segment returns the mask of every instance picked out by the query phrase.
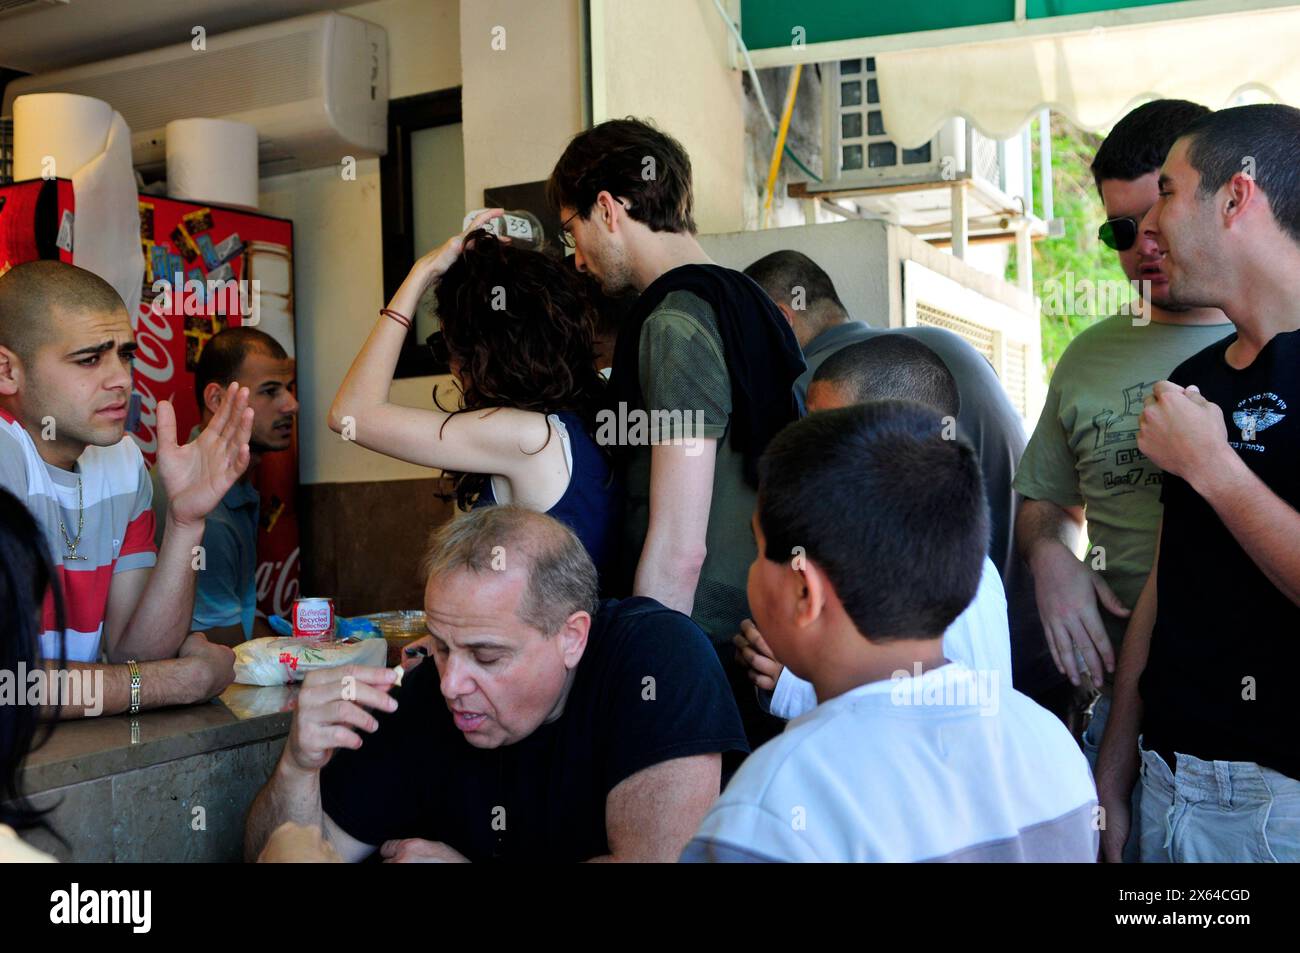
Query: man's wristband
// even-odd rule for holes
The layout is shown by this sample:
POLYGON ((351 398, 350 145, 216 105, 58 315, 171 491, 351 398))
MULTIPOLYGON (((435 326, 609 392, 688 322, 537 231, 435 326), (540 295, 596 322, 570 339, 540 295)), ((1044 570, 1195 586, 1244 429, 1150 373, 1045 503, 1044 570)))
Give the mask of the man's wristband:
POLYGON ((130 703, 129 714, 134 715, 139 714, 141 701, 141 672, 137 660, 131 659, 126 662, 130 676, 130 703))

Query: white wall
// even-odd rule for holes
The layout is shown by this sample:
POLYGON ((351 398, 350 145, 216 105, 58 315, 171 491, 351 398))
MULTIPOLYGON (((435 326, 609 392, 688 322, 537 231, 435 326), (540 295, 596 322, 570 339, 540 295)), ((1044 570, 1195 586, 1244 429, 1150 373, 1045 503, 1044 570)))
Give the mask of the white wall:
MULTIPOLYGON (((384 306, 378 159, 359 161, 355 181, 343 181, 338 168, 320 168, 261 180, 260 211, 294 220, 298 382, 300 403, 300 476, 303 483, 406 479, 428 476, 430 471, 361 449, 328 430, 326 416, 336 388, 373 325, 379 308, 384 306)), ((459 85, 460 79, 459 0, 378 0, 341 11, 383 25, 389 38, 390 96, 397 98, 459 85)), ((415 378, 395 382, 391 399, 404 404, 428 407, 435 378, 415 378)))
POLYGON ((727 27, 710 0, 655 0, 651 3, 628 0, 591 0, 592 92, 594 122, 631 115, 652 120, 681 143, 692 159, 696 225, 701 233, 736 231, 744 227, 745 147, 744 101, 740 72, 730 68, 727 27))
POLYGON ((461 70, 459 36, 460 4, 457 0, 378 0, 342 9, 342 12, 383 26, 387 30, 390 65, 390 98, 400 98, 425 92, 454 87, 460 83, 461 70))
POLYGON ((569 139, 582 129, 582 36, 579 0, 463 0, 460 21, 460 61, 462 67, 466 209, 482 206, 484 189, 547 179, 569 139))
POLYGON ((881 221, 855 221, 700 236, 701 245, 718 264, 742 270, 758 259, 774 251, 793 250, 803 252, 826 271, 851 317, 877 327, 888 327, 890 307, 888 229, 881 221))

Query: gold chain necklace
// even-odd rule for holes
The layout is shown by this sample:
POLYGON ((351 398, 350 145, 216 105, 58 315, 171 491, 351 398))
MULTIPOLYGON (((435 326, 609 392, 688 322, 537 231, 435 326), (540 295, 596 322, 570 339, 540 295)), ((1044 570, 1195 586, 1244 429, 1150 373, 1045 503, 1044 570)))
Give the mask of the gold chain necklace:
POLYGON ((84 516, 82 479, 79 474, 77 479, 78 499, 78 526, 76 539, 70 540, 61 515, 59 522, 59 526, 67 551, 64 558, 70 560, 87 560, 86 556, 77 554, 78 548, 84 527, 84 516))

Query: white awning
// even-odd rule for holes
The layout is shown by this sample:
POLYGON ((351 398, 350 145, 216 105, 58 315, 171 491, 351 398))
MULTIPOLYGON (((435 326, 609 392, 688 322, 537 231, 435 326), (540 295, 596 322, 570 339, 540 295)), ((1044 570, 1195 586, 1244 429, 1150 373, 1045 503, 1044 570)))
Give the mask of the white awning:
POLYGON ((1300 104, 1300 8, 1290 7, 1117 27, 1097 27, 1085 32, 1001 39, 985 42, 875 55, 884 126, 893 141, 905 148, 921 147, 950 117, 963 116, 991 139, 1008 139, 1044 106, 1062 113, 1078 126, 1092 130, 1106 129, 1138 101, 1163 97, 1193 100, 1215 109, 1228 104, 1238 93, 1255 87, 1279 102, 1300 104))

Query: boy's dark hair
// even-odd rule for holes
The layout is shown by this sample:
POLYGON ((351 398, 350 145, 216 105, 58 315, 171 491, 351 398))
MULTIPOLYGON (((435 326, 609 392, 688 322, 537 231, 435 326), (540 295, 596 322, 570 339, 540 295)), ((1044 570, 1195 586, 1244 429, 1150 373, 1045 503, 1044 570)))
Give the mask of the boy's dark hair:
POLYGON ((1252 178, 1268 199, 1270 209, 1279 226, 1293 241, 1300 243, 1300 170, 1295 159, 1300 148, 1300 109, 1282 104, 1256 104, 1221 110, 1203 117, 1184 132, 1188 140, 1187 161, 1200 174, 1199 197, 1210 198, 1238 172, 1249 171, 1252 178), (1247 158, 1251 160, 1250 169, 1246 169, 1247 158))
POLYGON ((236 380, 246 356, 252 352, 259 352, 277 360, 287 360, 288 356, 281 344, 270 335, 254 327, 239 326, 223 329, 207 341, 203 348, 195 370, 195 393, 200 413, 204 410, 204 392, 208 384, 214 382, 224 387, 236 380))
POLYGON ((956 417, 960 411, 960 395, 956 381, 948 367, 934 351, 919 341, 900 333, 881 333, 871 338, 848 345, 833 353, 820 365, 811 382, 830 382, 843 389, 853 403, 864 403, 875 400, 908 400, 930 407, 941 416, 956 417))
POLYGON ((106 313, 126 308, 114 287, 94 272, 56 260, 34 260, 17 265, 0 276, 0 344, 15 352, 23 362, 30 362, 38 350, 52 336, 54 311, 74 311, 106 313))
POLYGON ((549 204, 557 211, 563 207, 571 207, 586 221, 601 190, 617 197, 629 200, 628 215, 655 231, 696 233, 692 210, 693 203, 690 158, 682 146, 673 138, 645 121, 630 118, 605 121, 573 137, 552 172, 546 187, 549 204))
POLYGON ((1102 180, 1109 179, 1131 181, 1160 169, 1170 149, 1195 121, 1211 112, 1206 107, 1186 100, 1161 99, 1146 103, 1132 110, 1117 123, 1098 148, 1091 167, 1100 194, 1102 180))
POLYGON ((822 302, 833 304, 840 312, 846 312, 829 275, 813 260, 803 253, 793 250, 780 250, 762 257, 744 269, 744 273, 761 286, 774 301, 793 307, 795 288, 803 288, 803 303, 809 311, 822 302))
POLYGON ((766 543, 764 558, 787 563, 798 548, 824 571, 859 633, 875 643, 910 637, 938 637, 973 600, 981 578, 989 534, 989 520, 980 469, 973 450, 966 441, 945 439, 932 409, 908 402, 881 401, 813 414, 786 427, 774 438, 760 462, 758 518, 766 543))

